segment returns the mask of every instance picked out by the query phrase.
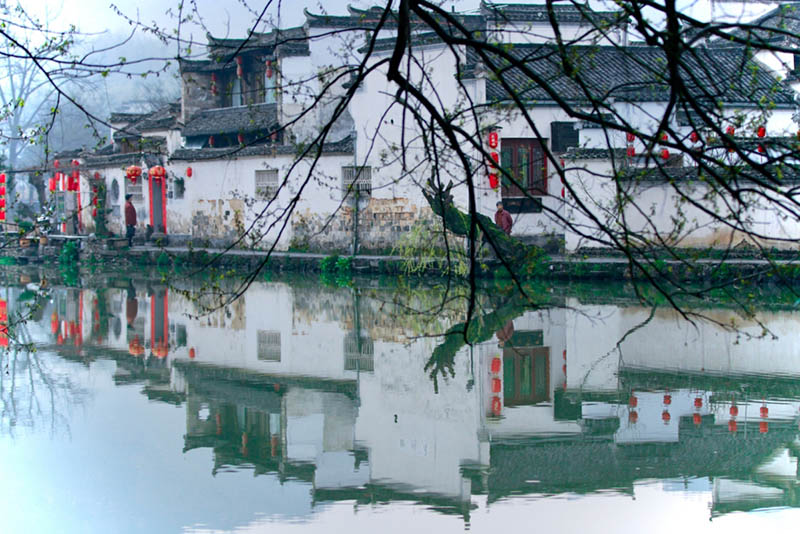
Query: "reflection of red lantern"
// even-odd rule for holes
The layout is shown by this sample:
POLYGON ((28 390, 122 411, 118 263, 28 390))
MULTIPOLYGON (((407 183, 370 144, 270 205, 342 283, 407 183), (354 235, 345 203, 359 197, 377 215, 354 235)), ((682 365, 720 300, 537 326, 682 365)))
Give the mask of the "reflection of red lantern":
POLYGON ((488 143, 489 147, 493 149, 497 148, 499 141, 499 136, 497 132, 493 131, 488 133, 488 143))
POLYGON ((500 372, 502 363, 500 357, 496 357, 492 359, 491 364, 491 371, 493 374, 497 374, 500 372))
POLYGON ((489 177, 489 184, 492 189, 496 189, 497 188, 499 184, 499 180, 497 175, 495 174, 490 174, 489 177))
POLYGON ((665 409, 662 413, 662 420, 665 424, 670 422, 669 421, 671 420, 671 416, 670 413, 666 410, 665 409))
POLYGON ((95 218, 97 217, 97 209, 95 208, 93 208, 92 213, 92 217, 95 218))
POLYGON ((633 408, 637 407, 638 405, 638 400, 636 396, 635 395, 631 395, 629 398, 628 403, 629 406, 633 408))
POLYGON ((633 133, 629 132, 627 132, 626 135, 626 139, 628 143, 631 143, 635 141, 635 136, 633 133))
POLYGON ((672 400, 671 395, 669 394, 665 394, 663 398, 663 403, 666 405, 670 405, 672 400))
POLYGON ((734 420, 729 420, 728 425, 728 430, 733 433, 737 431, 738 426, 736 421, 734 420))
POLYGON ((759 423, 759 432, 763 434, 768 433, 769 428, 768 423, 769 422, 763 421, 759 423))
POLYGON ((187 167, 186 172, 186 176, 190 178, 192 177, 193 171, 191 167, 187 167))
POLYGON ((703 401, 701 397, 696 397, 694 400, 694 404, 695 408, 702 408, 703 404, 703 401))
POLYGON ((627 149, 626 153, 628 157, 634 157, 636 153, 635 150, 636 149, 632 146, 628 146, 627 149))
POLYGON ((630 411, 629 414, 628 419, 631 424, 636 424, 638 420, 638 413, 635 411, 630 411))
POLYGON ((491 406, 492 414, 496 416, 500 416, 502 409, 502 402, 499 397, 495 396, 492 400, 491 406))
POLYGON ((492 392, 494 393, 498 393, 501 391, 502 387, 502 381, 498 378, 493 378, 492 381, 492 392))
POLYGON ((765 137, 766 133, 766 129, 765 126, 761 125, 763 126, 759 126, 757 130, 757 135, 760 139, 761 138, 765 137))
POLYGON ((736 405, 732 405, 729 410, 730 415, 733 417, 739 416, 738 415, 739 411, 737 406, 736 405))
POLYGON ((693 421, 694 425, 698 426, 701 424, 702 420, 702 419, 699 413, 694 413, 693 416, 693 421))

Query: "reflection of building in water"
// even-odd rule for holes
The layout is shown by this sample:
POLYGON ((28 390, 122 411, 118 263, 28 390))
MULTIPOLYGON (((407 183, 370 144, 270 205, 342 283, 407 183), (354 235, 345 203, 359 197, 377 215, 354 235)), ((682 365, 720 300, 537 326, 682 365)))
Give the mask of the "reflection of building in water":
MULTIPOLYGON (((256 283, 235 305, 190 319, 186 314, 199 312, 192 299, 175 292, 137 284, 135 294, 141 329, 124 327, 128 291, 123 287, 108 290, 108 347, 116 349, 119 379, 144 380, 150 397, 187 404, 185 449, 208 447, 214 451, 214 471, 247 464, 257 471, 313 482, 313 500, 350 499, 368 502, 390 499, 431 500, 452 511, 468 513, 473 494, 487 494, 492 501, 513 493, 589 492, 607 488, 633 492, 634 481, 645 478, 710 477, 715 513, 763 504, 797 502, 797 418, 800 405, 798 331, 791 313, 772 312, 765 317, 780 339, 736 337, 709 323, 686 324, 669 312, 628 306, 586 305, 569 298, 567 307, 527 312, 492 329, 496 335, 472 348, 456 346, 453 359, 425 368, 441 338, 421 337, 401 317, 380 309, 391 299, 359 296, 357 290, 308 288, 256 283), (142 337, 142 354, 129 351, 134 336, 142 337), (437 393, 429 375, 438 372, 437 393)), ((732 311, 712 311, 722 325, 736 316, 732 311)), ((75 300, 80 292, 71 291, 66 298, 75 300)))

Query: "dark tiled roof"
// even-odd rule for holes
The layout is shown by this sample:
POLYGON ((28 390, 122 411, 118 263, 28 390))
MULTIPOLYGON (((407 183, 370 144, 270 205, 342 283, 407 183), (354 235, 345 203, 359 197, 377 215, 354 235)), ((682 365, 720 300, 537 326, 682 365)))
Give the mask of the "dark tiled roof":
POLYGON ((114 112, 110 114, 109 121, 111 123, 128 123, 136 121, 147 115, 147 113, 140 113, 118 112, 114 112))
POLYGON ((570 147, 563 153, 564 157, 570 160, 599 159, 605 159, 612 158, 620 159, 626 157, 626 149, 622 148, 611 149, 605 148, 592 148, 570 147))
MULTIPOLYGON (((754 180, 762 182, 767 181, 774 184, 775 171, 768 171, 769 177, 756 168, 741 167, 717 168, 711 171, 701 170, 697 167, 673 167, 662 166, 658 167, 627 167, 620 170, 617 176, 620 181, 650 182, 679 181, 698 180, 701 175, 709 176, 713 175, 721 177, 728 181, 747 181, 754 180)), ((788 184, 795 184, 800 181, 800 170, 788 166, 783 166, 781 173, 782 178, 781 182, 788 184)))
MULTIPOLYGON (((266 144, 264 145, 252 145, 241 148, 237 147, 190 149, 178 149, 171 156, 170 161, 194 161, 224 159, 233 159, 243 157, 256 156, 299 155, 300 147, 293 145, 280 145, 266 144)), ((343 140, 324 144, 322 148, 323 153, 336 154, 353 154, 353 141, 349 136, 343 140)), ((314 154, 314 148, 312 147, 310 153, 314 154)))
POLYGON ((220 59, 225 62, 237 52, 243 53, 254 52, 282 57, 289 56, 306 56, 310 54, 307 35, 304 26, 284 29, 278 29, 265 33, 254 32, 249 38, 230 39, 224 38, 216 38, 209 34, 207 36, 210 55, 215 59, 220 59))
MULTIPOLYGON (((324 14, 313 14, 304 8, 308 27, 321 27, 355 29, 362 29, 369 30, 375 28, 383 15, 385 7, 375 6, 368 9, 358 9, 348 5, 349 15, 343 16, 324 14)), ((450 15, 469 30, 485 29, 485 20, 480 15, 468 15, 460 13, 451 13, 450 15)), ((396 11, 391 11, 388 15, 384 24, 385 29, 396 28, 398 24, 398 16, 396 11)), ((412 13, 411 20, 411 26, 424 25, 420 19, 412 13)))
POLYGON ((131 153, 120 153, 104 156, 93 154, 87 154, 84 159, 86 168, 101 168, 113 166, 125 167, 131 165, 141 164, 143 159, 148 166, 163 163, 161 156, 157 154, 137 152, 131 153))
MULTIPOLYGON (((613 98, 619 101, 663 101, 669 98, 671 87, 664 51, 657 47, 571 46, 568 50, 568 59, 585 88, 565 73, 565 64, 555 45, 516 45, 510 49, 510 54, 532 72, 531 76, 521 68, 512 68, 502 59, 496 61, 497 71, 489 76, 487 83, 487 98, 495 102, 513 102, 509 94, 497 79, 501 75, 516 94, 527 102, 550 102, 558 98, 575 102, 594 100, 603 102, 613 98)), ((763 98, 778 105, 792 105, 793 93, 752 60, 743 48, 695 48, 684 53, 679 68, 682 80, 692 95, 708 105, 722 102, 753 106, 763 98)))
POLYGON ((135 128, 141 132, 170 129, 176 127, 179 113, 180 115, 180 102, 169 104, 160 108, 149 114, 135 124, 135 128))
MULTIPOLYGON (((542 22, 546 24, 550 24, 547 4, 499 4, 482 2, 480 9, 481 15, 495 23, 510 22, 542 22)), ((609 11, 601 12, 592 10, 588 6, 580 8, 571 2, 566 5, 553 4, 553 12, 558 23, 579 23, 583 22, 594 23, 602 21, 611 22, 621 20, 624 16, 622 11, 609 11)))
POLYGON ((779 45, 800 44, 800 3, 782 3, 780 6, 753 21, 736 27, 733 31, 729 32, 730 38, 717 38, 710 41, 709 46, 730 46, 738 40, 745 40, 757 47, 764 44, 779 45))
POLYGON ((187 137, 205 135, 211 135, 229 133, 242 133, 274 130, 277 126, 277 108, 275 104, 258 104, 254 105, 212 109, 199 111, 188 121, 183 130, 183 134, 187 137))
POLYGON ((220 59, 206 60, 193 60, 179 59, 180 72, 208 72, 230 70, 234 70, 236 66, 233 62, 227 62, 220 59))

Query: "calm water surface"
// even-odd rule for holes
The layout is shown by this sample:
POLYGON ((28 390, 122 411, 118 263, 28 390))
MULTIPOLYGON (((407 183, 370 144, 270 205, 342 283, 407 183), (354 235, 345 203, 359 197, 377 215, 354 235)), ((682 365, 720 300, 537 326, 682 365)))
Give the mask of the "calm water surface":
POLYGON ((308 281, 255 283, 234 305, 201 314, 214 301, 192 281, 170 286, 154 276, 99 276, 76 287, 41 286, 41 272, 10 272, 1 296, 10 322, 33 308, 33 319, 14 329, 14 338, 34 344, 36 351, 4 349, 0 387, 0 531, 33 533, 382 532, 532 531, 565 532, 795 532, 800 521, 798 473, 800 397, 800 314, 767 304, 759 316, 772 335, 721 305, 698 311, 711 320, 688 324, 667 309, 650 310, 617 293, 591 288, 543 288, 539 309, 525 309, 499 290, 481 296, 472 348, 459 335, 437 336, 463 321, 463 302, 456 297, 440 308, 444 292, 433 289, 401 290, 370 279, 342 289, 308 281), (715 324, 733 321, 741 328, 733 333, 715 324))

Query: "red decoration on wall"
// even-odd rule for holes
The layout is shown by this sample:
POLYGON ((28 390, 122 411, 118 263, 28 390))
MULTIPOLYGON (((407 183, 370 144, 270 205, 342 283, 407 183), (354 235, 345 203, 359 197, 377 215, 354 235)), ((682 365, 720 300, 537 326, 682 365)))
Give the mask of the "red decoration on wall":
POLYGON ((498 147, 499 140, 499 136, 497 132, 493 131, 488 133, 488 144, 490 148, 494 149, 498 147))
POLYGON ((499 393, 502 389, 502 381, 498 378, 493 378, 491 382, 492 392, 495 393, 499 393))

